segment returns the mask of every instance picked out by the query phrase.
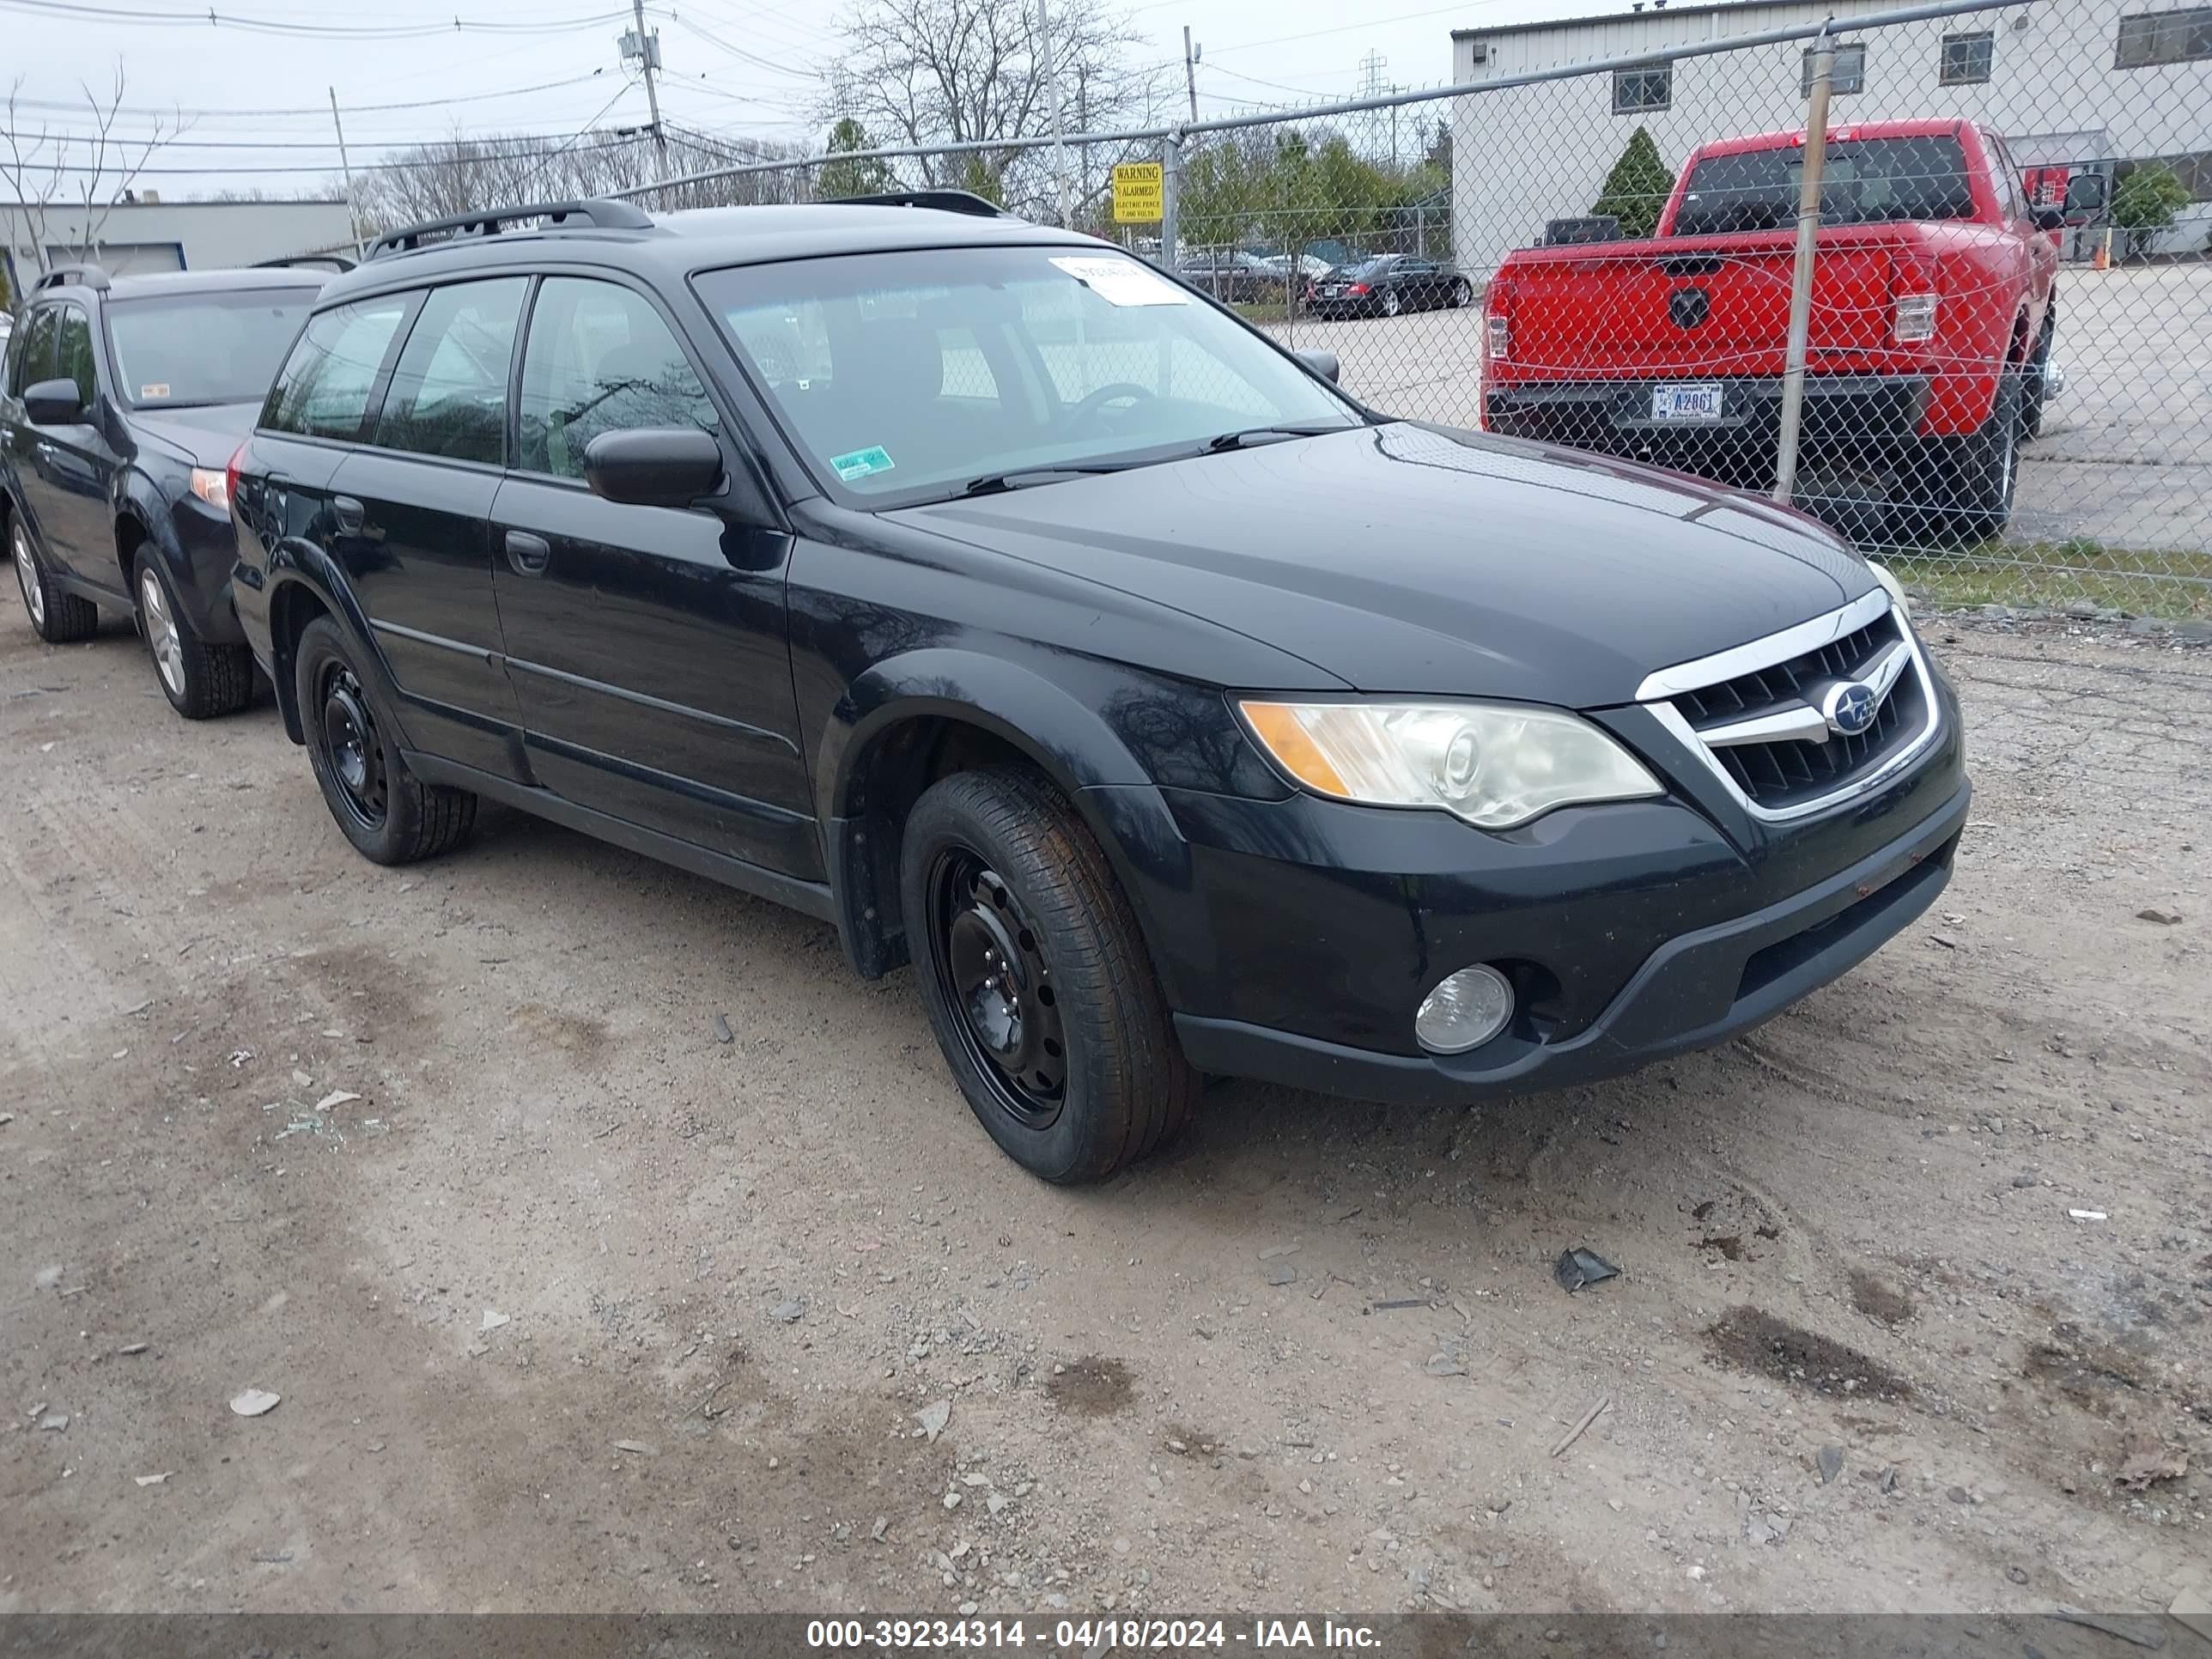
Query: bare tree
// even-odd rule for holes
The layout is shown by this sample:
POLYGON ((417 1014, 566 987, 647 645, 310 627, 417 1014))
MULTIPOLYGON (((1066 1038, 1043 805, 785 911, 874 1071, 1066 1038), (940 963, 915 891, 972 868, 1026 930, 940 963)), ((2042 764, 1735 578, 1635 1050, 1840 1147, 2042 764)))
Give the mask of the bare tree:
POLYGON ((56 133, 42 121, 33 132, 25 125, 29 118, 21 110, 21 77, 11 85, 5 108, 6 155, 0 157, 0 184, 12 198, 40 272, 49 269, 50 237, 58 237, 63 252, 96 254, 112 209, 129 194, 148 161, 162 143, 176 137, 187 125, 179 114, 166 122, 155 116, 147 135, 125 138, 115 131, 125 91, 125 76, 118 59, 105 104, 86 82, 81 85, 94 125, 89 134, 56 133))
MULTIPOLYGON (((641 127, 583 132, 564 140, 524 135, 463 136, 391 154, 356 175, 361 216, 372 230, 536 202, 589 198, 651 186, 660 175, 659 159, 649 132, 641 127)), ((774 163, 768 171, 655 189, 644 198, 648 206, 660 210, 813 199, 811 169, 784 166, 807 155, 803 146, 718 137, 672 124, 667 128, 670 171, 677 176, 757 163, 774 163)))
MULTIPOLYGON (((828 121, 851 117, 890 145, 981 143, 1041 136, 1048 128, 1049 98, 1037 50, 1035 0, 854 0, 838 21, 842 47, 824 70, 820 115, 828 121)), ((1114 124, 1142 101, 1142 82, 1127 64, 1129 49, 1139 39, 1125 17, 1096 0, 1057 0, 1053 11, 1053 55, 1066 108, 1095 128, 1114 124)), ((925 185, 981 185, 1012 207, 1042 207, 1049 196, 1049 162, 1012 149, 985 150, 978 158, 923 157, 915 167, 925 185)))

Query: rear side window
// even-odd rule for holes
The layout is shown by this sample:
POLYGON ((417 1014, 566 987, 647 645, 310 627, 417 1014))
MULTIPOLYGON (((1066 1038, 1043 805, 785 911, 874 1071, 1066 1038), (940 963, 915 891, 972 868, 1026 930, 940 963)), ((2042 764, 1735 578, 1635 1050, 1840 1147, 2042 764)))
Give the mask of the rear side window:
POLYGON ((514 337, 529 281, 524 276, 451 285, 434 291, 423 305, 394 368, 372 441, 382 447, 499 465, 504 459, 508 380, 514 337))
POLYGON ((338 307, 313 316, 279 374, 263 413, 261 425, 269 429, 308 436, 354 441, 360 436, 370 393, 390 345, 412 301, 412 296, 399 294, 338 307))
POLYGON ((605 431, 689 426, 713 432, 718 424, 712 404, 682 349, 660 316, 641 295, 618 284, 583 278, 550 277, 543 282, 532 309, 525 352, 520 410, 520 470, 567 478, 582 478, 584 453, 591 440, 605 431))
POLYGON ((98 386, 90 321, 86 313, 76 305, 59 307, 56 377, 73 380, 82 401, 88 410, 96 397, 98 386))
MULTIPOLYGON (((1955 136, 1935 136, 1838 142, 1827 149, 1821 191, 1821 222, 1830 226, 1972 218, 1974 209, 1961 147, 1955 136)), ((1715 155, 1698 161, 1691 174, 1673 234, 1682 235, 1781 229, 1795 224, 1802 161, 1802 149, 1794 146, 1715 155)))

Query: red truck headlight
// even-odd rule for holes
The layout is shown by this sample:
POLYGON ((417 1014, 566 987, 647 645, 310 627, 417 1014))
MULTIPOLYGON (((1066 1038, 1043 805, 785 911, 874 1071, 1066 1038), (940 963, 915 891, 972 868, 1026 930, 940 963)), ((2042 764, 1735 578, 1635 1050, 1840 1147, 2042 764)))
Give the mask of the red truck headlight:
POLYGON ((1507 317, 1492 314, 1486 319, 1487 356, 1494 362, 1504 362, 1509 360, 1510 342, 1510 323, 1507 317))
POLYGON ((1923 343, 1934 337, 1940 296, 1931 294, 1899 295, 1894 301, 1894 339, 1900 343, 1923 343))

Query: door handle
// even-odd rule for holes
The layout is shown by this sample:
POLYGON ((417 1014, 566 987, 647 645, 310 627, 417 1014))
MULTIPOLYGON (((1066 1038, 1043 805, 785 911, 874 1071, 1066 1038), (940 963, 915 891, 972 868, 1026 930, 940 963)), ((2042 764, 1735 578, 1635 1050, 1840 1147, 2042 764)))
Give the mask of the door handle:
POLYGON ((504 544, 509 564, 519 574, 530 576, 543 574, 550 563, 550 544, 543 538, 526 532, 509 530, 505 532, 504 544))
POLYGON ((365 508, 362 501, 349 496, 338 495, 332 498, 331 506, 335 524, 341 533, 352 534, 360 532, 365 525, 365 508))

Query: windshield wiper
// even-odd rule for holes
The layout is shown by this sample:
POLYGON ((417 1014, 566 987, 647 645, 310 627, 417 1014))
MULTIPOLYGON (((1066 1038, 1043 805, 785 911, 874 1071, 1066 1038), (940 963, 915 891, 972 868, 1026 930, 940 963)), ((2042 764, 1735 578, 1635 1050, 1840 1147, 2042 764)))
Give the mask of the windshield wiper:
POLYGON ((1145 463, 1138 462, 1079 463, 1049 465, 1015 469, 1001 473, 988 475, 970 481, 957 493, 959 499, 1000 493, 1058 481, 1067 477, 1116 472, 1145 463))
POLYGON ((1271 440, 1322 435, 1350 428, 1341 424, 1291 424, 1286 423, 1255 427, 1223 434, 1211 439, 1206 443, 1205 453, 1216 453, 1244 447, 1271 440))

